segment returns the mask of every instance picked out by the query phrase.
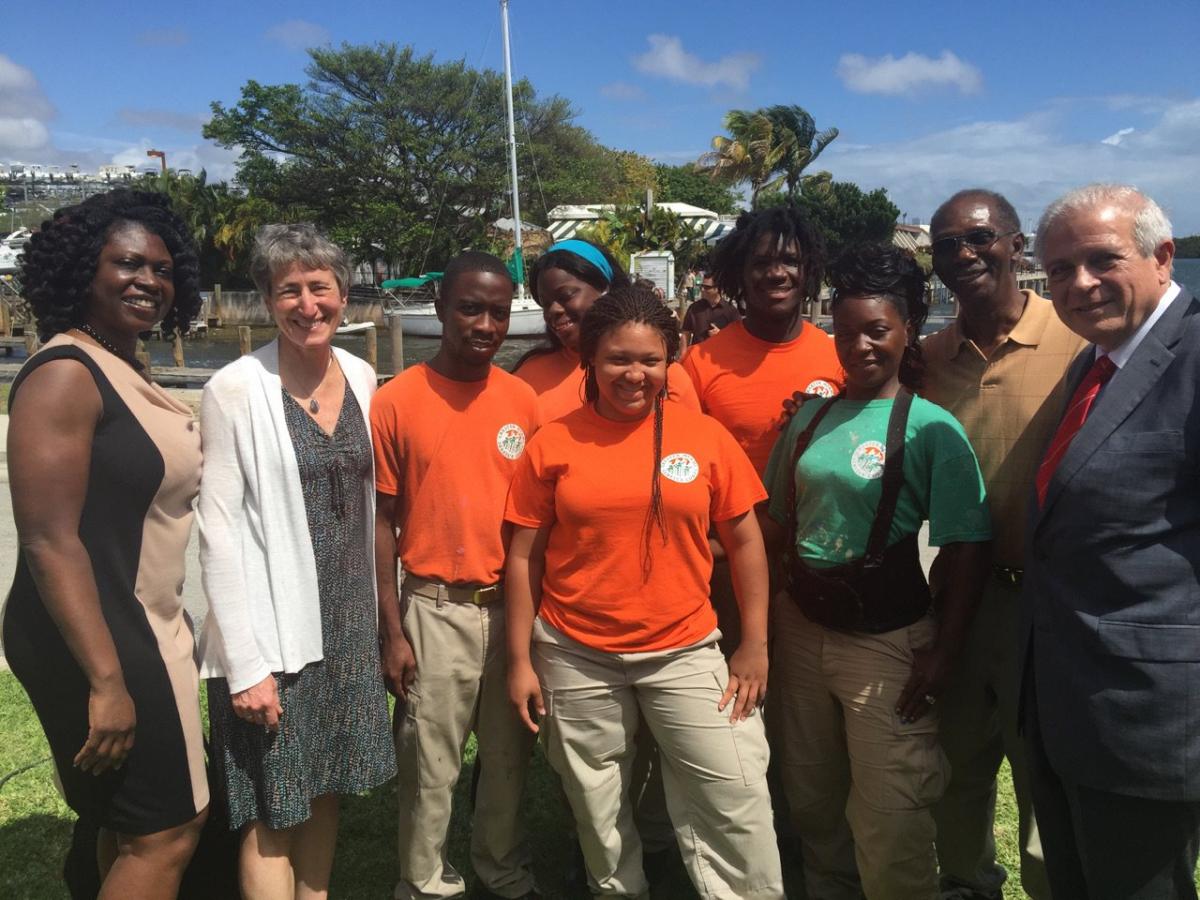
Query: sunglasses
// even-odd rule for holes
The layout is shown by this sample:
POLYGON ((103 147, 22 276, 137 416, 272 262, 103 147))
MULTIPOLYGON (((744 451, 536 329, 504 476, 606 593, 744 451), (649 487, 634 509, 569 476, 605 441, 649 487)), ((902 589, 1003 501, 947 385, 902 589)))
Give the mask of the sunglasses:
POLYGON ((933 241, 931 245, 933 255, 942 256, 956 254, 964 245, 969 247, 974 251, 980 251, 988 249, 1000 238, 1019 233, 1015 230, 1003 233, 998 233, 991 229, 981 228, 969 231, 961 235, 944 237, 933 241))

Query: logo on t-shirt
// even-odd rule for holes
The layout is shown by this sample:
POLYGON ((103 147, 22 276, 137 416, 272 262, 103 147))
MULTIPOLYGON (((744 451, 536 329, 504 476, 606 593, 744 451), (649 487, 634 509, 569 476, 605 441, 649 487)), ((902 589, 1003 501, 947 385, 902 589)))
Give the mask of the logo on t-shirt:
POLYGON ((520 457, 525 447, 526 437, 522 428, 516 424, 510 423, 502 426, 497 435, 496 441, 499 452, 509 460, 515 460, 520 457))
POLYGON ((698 477, 699 467, 695 458, 690 453, 675 453, 667 456, 661 460, 660 469, 662 475, 672 481, 682 484, 690 483, 698 477))
POLYGON ((868 441, 859 445, 854 451, 851 458, 851 469, 861 478, 869 480, 880 478, 883 473, 885 458, 885 446, 877 441, 868 441))
POLYGON ((836 395, 836 389, 828 382, 819 378, 809 383, 804 389, 804 393, 811 394, 826 398, 830 398, 836 395))

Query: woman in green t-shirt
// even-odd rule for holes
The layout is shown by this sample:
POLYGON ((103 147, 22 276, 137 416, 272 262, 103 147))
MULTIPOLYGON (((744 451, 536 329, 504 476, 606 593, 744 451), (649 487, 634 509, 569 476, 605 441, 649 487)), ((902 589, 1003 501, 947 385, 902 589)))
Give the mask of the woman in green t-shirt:
POLYGON ((909 254, 888 245, 851 247, 832 268, 834 341, 847 380, 843 394, 831 400, 811 399, 801 406, 773 451, 765 477, 770 496, 767 529, 784 549, 788 590, 777 597, 773 613, 771 729, 792 821, 802 841, 809 894, 824 897, 854 896, 858 879, 867 898, 936 898, 938 890, 932 807, 940 796, 949 772, 937 741, 936 703, 951 676, 986 566, 990 525, 978 463, 962 428, 948 412, 909 393, 918 387, 922 366, 917 338, 926 316, 925 275, 909 254), (938 554, 939 589, 932 598, 921 570, 916 536, 925 520, 938 554))

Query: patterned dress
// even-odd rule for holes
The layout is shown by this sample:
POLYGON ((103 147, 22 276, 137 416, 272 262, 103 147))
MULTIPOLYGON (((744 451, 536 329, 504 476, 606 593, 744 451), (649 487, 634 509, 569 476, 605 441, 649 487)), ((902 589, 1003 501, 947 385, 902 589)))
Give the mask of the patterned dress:
POLYGON ((228 798, 231 830, 258 819, 274 830, 295 826, 309 818, 311 801, 323 795, 361 793, 384 782, 395 773, 395 759, 389 724, 387 698, 378 654, 376 601, 364 530, 371 527, 361 484, 371 478, 371 444, 359 405, 348 385, 333 434, 328 436, 285 390, 283 400, 289 433, 295 449, 317 569, 324 657, 295 674, 274 674, 284 712, 277 733, 236 717, 225 679, 210 679, 208 695, 215 763, 228 798))

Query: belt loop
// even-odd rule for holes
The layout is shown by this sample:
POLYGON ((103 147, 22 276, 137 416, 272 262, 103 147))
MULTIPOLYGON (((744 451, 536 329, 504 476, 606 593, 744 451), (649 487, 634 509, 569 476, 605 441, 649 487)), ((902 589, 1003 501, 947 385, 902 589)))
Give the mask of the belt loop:
POLYGON ((448 589, 446 585, 438 583, 436 587, 436 606, 438 610, 441 610, 448 601, 448 589))

